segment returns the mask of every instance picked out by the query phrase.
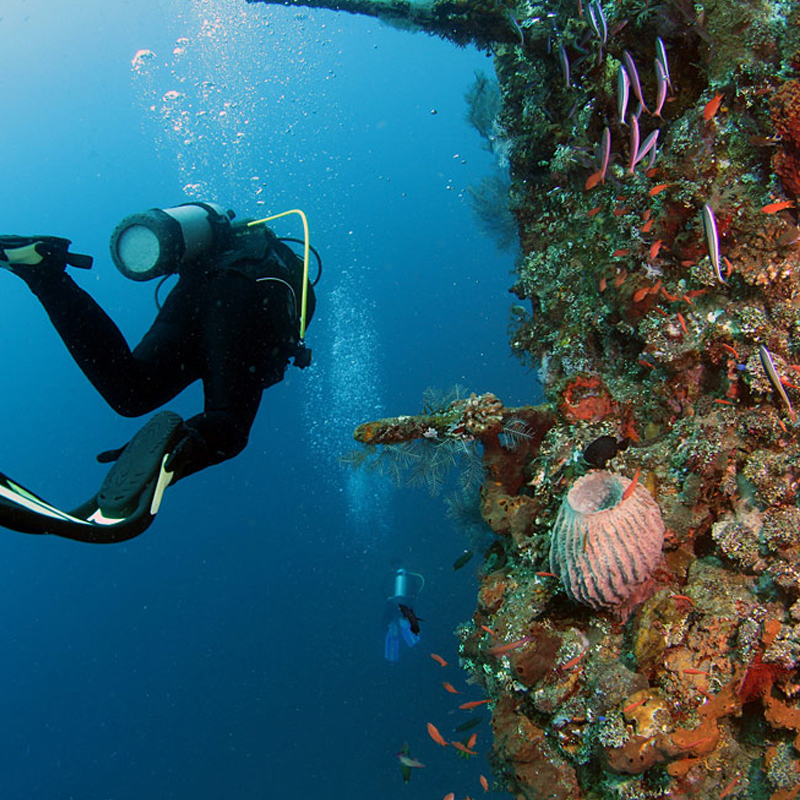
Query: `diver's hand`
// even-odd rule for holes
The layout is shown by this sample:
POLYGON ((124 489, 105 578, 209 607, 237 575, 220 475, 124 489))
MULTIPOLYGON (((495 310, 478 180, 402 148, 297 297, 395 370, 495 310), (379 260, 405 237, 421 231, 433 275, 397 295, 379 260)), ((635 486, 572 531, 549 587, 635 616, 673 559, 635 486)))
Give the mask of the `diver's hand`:
POLYGON ((62 237, 48 236, 32 236, 0 235, 0 261, 12 271, 24 276, 27 267, 37 267, 39 272, 55 273, 62 272, 67 265, 88 269, 92 267, 93 257, 69 252, 71 240, 62 237))
POLYGON ((68 250, 71 240, 55 237, 47 237, 34 243, 33 247, 35 251, 40 257, 39 265, 51 273, 62 272, 66 267, 68 260, 68 250))
POLYGON ((47 270, 62 271, 67 263, 67 256, 70 240, 59 237, 44 236, 40 237, 7 236, 0 236, 0 259, 8 263, 11 271, 17 271, 21 268, 36 266, 44 266, 47 270))
POLYGON ((96 461, 99 463, 104 464, 113 462, 117 460, 127 445, 127 442, 126 444, 118 448, 113 449, 101 452, 96 457, 96 461))

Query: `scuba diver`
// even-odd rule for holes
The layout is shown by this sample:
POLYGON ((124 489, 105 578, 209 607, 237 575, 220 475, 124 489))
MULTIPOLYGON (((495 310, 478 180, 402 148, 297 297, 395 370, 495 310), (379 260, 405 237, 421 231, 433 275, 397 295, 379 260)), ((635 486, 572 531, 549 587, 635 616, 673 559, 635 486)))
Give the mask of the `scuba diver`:
POLYGON ((422 621, 414 612, 410 605, 424 587, 425 581, 421 574, 409 571, 398 566, 391 575, 391 586, 384 610, 384 624, 386 628, 384 658, 391 663, 396 663, 399 659, 401 637, 408 647, 414 647, 420 639, 418 622, 422 621))
POLYGON ((139 534, 153 521, 166 486, 191 474, 234 457, 244 449, 265 388, 281 381, 291 358, 300 369, 311 363, 304 337, 315 308, 314 289, 308 278, 309 249, 319 256, 309 245, 307 221, 302 211, 292 210, 262 220, 233 223, 234 213, 212 203, 191 202, 164 210, 154 209, 124 218, 111 235, 111 253, 114 264, 126 277, 140 281, 177 274, 178 281, 160 306, 156 288, 157 317, 136 347, 131 350, 115 323, 66 271, 67 266, 90 268, 93 258, 69 252, 70 240, 48 236, 0 236, 0 266, 22 279, 37 297, 76 363, 111 408, 125 417, 137 417, 159 408, 197 380, 203 381, 204 410, 186 420, 171 411, 160 411, 124 447, 98 455, 100 463, 116 462, 96 495, 73 511, 62 511, 0 473, 0 525, 29 533, 50 533, 87 542, 118 542, 139 534), (296 253, 280 238, 263 223, 295 212, 301 216, 304 227, 304 259, 296 253))

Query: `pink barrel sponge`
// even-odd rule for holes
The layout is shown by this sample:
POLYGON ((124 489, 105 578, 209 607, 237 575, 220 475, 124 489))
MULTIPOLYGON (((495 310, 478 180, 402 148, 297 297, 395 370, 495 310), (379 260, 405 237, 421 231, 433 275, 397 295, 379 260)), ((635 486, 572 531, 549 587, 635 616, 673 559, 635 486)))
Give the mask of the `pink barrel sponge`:
POLYGON ((632 481, 625 477, 608 471, 593 471, 574 482, 564 499, 553 527, 550 554, 550 570, 559 576, 569 596, 575 600, 597 609, 611 609, 624 616, 647 596, 652 572, 660 562, 665 530, 658 506, 646 488, 638 483, 628 497, 622 498, 632 481))

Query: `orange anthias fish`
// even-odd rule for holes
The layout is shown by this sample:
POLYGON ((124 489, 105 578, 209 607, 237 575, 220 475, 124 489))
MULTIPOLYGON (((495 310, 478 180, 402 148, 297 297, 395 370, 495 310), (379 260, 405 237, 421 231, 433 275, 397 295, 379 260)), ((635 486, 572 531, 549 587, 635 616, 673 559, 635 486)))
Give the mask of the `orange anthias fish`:
POLYGON ((470 755, 477 755, 477 752, 467 747, 466 745, 459 741, 451 741, 450 744, 457 750, 465 754, 470 755))
POLYGON ((585 183, 585 191, 588 191, 595 187, 597 184, 604 180, 605 174, 603 171, 597 171, 588 177, 585 183))
POLYGON ((772 214, 791 208, 795 206, 795 201, 788 200, 786 201, 781 201, 768 204, 761 208, 761 212, 767 214, 772 214))
POLYGON ((650 247, 649 252, 650 259, 654 259, 657 255, 663 243, 661 239, 657 239, 650 247))
POLYGON ((632 298, 633 303, 637 303, 644 299, 650 292, 651 287, 647 286, 642 288, 635 292, 632 298))
POLYGON ((436 743, 444 747, 448 744, 435 725, 429 722, 427 724, 427 729, 430 736, 436 743))
POLYGON ((444 796, 443 800, 455 800, 455 793, 451 792, 444 796))
POLYGON ((640 472, 640 468, 638 468, 631 482, 628 486, 624 491, 622 496, 621 501, 627 500, 631 496, 635 490, 638 484, 640 472))
POLYGON ((437 654, 431 652, 430 657, 438 663, 443 667, 447 667, 448 663, 444 658, 437 654))
POLYGON ((703 119, 706 121, 710 120, 715 115, 719 108, 723 98, 722 93, 716 93, 714 97, 705 106, 703 112, 703 119))
POLYGON ((477 741, 478 735, 477 733, 473 733, 470 737, 467 742, 467 747, 471 749, 473 749, 477 741))
POLYGON ((497 645, 492 647, 487 650, 487 654, 495 656, 503 655, 511 651, 519 648, 531 641, 532 637, 530 636, 524 636, 517 640, 497 645))
POLYGON ((482 699, 484 700, 472 701, 466 702, 458 706, 462 710, 467 710, 475 708, 487 703, 492 702, 488 699, 482 699))
POLYGON ((452 694, 461 694, 461 692, 454 687, 451 683, 444 681, 446 682, 442 682, 442 685, 446 691, 452 694))
POLYGON ((487 778, 483 775, 481 775, 483 774, 479 775, 479 781, 481 786, 485 792, 489 792, 489 786, 487 778))

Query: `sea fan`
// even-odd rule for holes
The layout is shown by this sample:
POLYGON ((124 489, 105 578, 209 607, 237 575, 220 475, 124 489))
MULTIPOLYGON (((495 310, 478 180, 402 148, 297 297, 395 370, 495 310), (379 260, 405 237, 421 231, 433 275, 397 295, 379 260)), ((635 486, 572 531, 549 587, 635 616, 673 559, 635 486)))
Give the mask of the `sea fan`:
POLYGON ((345 454, 339 456, 338 461, 342 464, 357 469, 365 465, 369 458, 376 455, 376 448, 371 445, 366 445, 361 448, 352 450, 345 454))
POLYGON ((483 177, 477 185, 468 186, 471 206, 477 218, 482 233, 493 239, 498 249, 504 250, 509 248, 517 242, 518 235, 517 222, 509 207, 510 178, 505 171, 496 170, 490 174, 483 177))
POLYGON ((339 458, 340 462, 355 468, 363 467, 376 474, 388 476, 397 487, 409 486, 413 487, 426 486, 432 497, 441 494, 448 475, 454 467, 461 467, 460 482, 462 489, 471 489, 479 486, 484 477, 480 452, 475 442, 458 439, 417 440, 380 447, 369 446, 360 451, 353 451, 339 458))
MULTIPOLYGON (((462 491, 471 491, 479 487, 484 478, 484 473, 480 448, 477 440, 467 438, 434 435, 430 438, 417 438, 404 442, 379 446, 369 445, 340 457, 340 462, 355 468, 363 467, 377 474, 390 477, 395 486, 426 486, 432 496, 440 494, 443 490, 449 474, 455 467, 460 469, 460 485, 462 491)), ((423 395, 425 414, 436 415, 448 410, 453 403, 466 397, 468 393, 464 386, 457 385, 446 391, 430 388, 426 389, 423 395)))
POLYGON ((483 533, 491 530, 482 517, 480 506, 480 493, 476 490, 466 491, 462 489, 450 493, 444 498, 447 509, 446 510, 447 515, 456 527, 467 530, 476 529, 476 533, 483 533))
POLYGON ((484 141, 487 149, 492 153, 493 149, 492 143, 496 120, 500 111, 501 103, 501 97, 498 83, 490 78, 482 71, 476 71, 475 80, 464 96, 468 106, 466 118, 469 123, 474 126, 484 141))
POLYGON ((453 402, 464 399, 468 394, 468 390, 460 384, 456 384, 446 391, 437 387, 429 387, 424 390, 423 395, 423 412, 427 414, 434 414, 446 410, 453 402))

